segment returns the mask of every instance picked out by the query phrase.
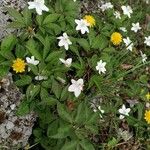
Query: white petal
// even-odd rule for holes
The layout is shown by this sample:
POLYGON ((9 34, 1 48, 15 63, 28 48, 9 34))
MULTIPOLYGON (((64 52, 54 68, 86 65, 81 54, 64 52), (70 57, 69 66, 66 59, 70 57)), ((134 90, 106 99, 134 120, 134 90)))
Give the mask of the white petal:
POLYGON ((69 93, 70 92, 74 92, 75 88, 75 86, 74 85, 70 85, 68 88, 69 93))
POLYGON ((78 97, 80 95, 81 91, 81 90, 76 88, 74 91, 75 96, 78 97))

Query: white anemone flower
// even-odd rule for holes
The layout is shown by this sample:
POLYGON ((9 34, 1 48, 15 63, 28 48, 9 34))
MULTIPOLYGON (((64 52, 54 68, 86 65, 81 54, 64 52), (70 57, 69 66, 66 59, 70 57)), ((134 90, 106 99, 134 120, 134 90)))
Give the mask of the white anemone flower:
POLYGON ((127 50, 128 50, 132 51, 133 47, 133 44, 129 37, 125 38, 123 40, 127 48, 127 50))
POLYGON ((30 57, 26 57, 26 62, 29 64, 38 65, 39 63, 39 61, 34 59, 36 58, 33 56, 32 55, 30 59, 30 57))
POLYGON ((35 77, 35 80, 39 81, 43 80, 47 80, 49 78, 46 76, 39 75, 35 77))
POLYGON ((100 8, 104 13, 105 10, 113 8, 113 4, 112 6, 111 2, 109 2, 102 4, 100 7, 100 8))
POLYGON ((78 79, 77 81, 73 79, 71 79, 71 83, 72 83, 68 88, 69 93, 70 92, 74 92, 75 97, 78 97, 80 94, 82 90, 83 92, 83 79, 78 79))
POLYGON ((129 116, 129 112, 132 110, 129 108, 125 108, 127 107, 123 104, 122 106, 123 107, 118 110, 121 115, 120 114, 119 119, 124 119, 125 116, 129 116))
POLYGON ((139 22, 135 23, 132 23, 132 26, 131 31, 134 31, 135 33, 139 30, 141 30, 141 28, 139 24, 139 22))
POLYGON ((70 67, 72 63, 72 58, 69 58, 65 60, 61 58, 58 59, 67 67, 70 67))
POLYGON ((36 9, 36 11, 38 15, 42 15, 42 11, 47 11, 48 13, 49 9, 49 8, 44 5, 44 0, 35 0, 32 2, 28 2, 28 6, 29 4, 28 9, 36 9))
POLYGON ((127 32, 127 29, 124 27, 120 27, 119 29, 124 32, 127 32))
POLYGON ((123 10, 123 14, 129 16, 127 17, 131 18, 131 14, 133 13, 132 8, 129 6, 121 6, 122 10, 123 10))
POLYGON ((76 25, 77 23, 76 29, 77 31, 80 30, 82 34, 85 34, 86 32, 89 33, 89 27, 88 29, 89 23, 87 23, 87 21, 83 19, 77 20, 76 18, 75 20, 76 25))
POLYGON ((146 54, 143 54, 142 51, 140 51, 142 59, 142 62, 145 63, 147 59, 147 58, 146 54))
MULTIPOLYGON (((39 61, 34 59, 36 58, 33 56, 32 55, 30 59, 30 57, 26 57, 26 62, 29 64, 35 65, 35 66, 39 64, 39 61)), ((28 67, 28 71, 32 70, 30 69, 32 68, 28 67)))
POLYGON ((72 43, 69 38, 67 34, 68 33, 63 33, 63 36, 57 37, 59 38, 56 38, 60 40, 58 44, 61 48, 63 45, 65 49, 68 50, 69 49, 69 45, 73 44, 72 43))
POLYGON ((150 46, 150 36, 146 37, 145 38, 145 39, 144 43, 148 46, 150 46))
POLYGON ((121 15, 119 11, 116 11, 115 10, 114 15, 116 18, 117 19, 121 19, 121 15))
POLYGON ((106 70, 105 65, 106 67, 106 62, 102 62, 102 60, 98 61, 100 62, 97 62, 96 70, 100 71, 99 72, 100 75, 102 73, 100 72, 105 73, 106 70))

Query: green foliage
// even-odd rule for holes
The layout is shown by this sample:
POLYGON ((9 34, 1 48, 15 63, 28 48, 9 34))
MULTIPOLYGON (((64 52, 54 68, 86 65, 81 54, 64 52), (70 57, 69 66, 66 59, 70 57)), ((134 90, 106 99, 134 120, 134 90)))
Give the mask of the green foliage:
MULTIPOLYGON (((121 19, 116 19, 114 15, 115 10, 120 11, 122 5, 128 5, 127 1, 120 1, 112 0, 114 7, 105 11, 95 12, 93 15, 97 24, 93 27, 89 27, 89 33, 81 34, 80 31, 76 31, 76 26, 75 19, 83 18, 85 14, 80 14, 80 1, 76 2, 72 0, 55 0, 51 1, 45 0, 45 4, 50 10, 40 15, 36 14, 34 10, 30 10, 26 7, 22 12, 9 8, 6 9, 13 18, 11 23, 7 26, 19 29, 20 34, 18 36, 10 35, 2 40, 0 48, 0 79, 10 72, 13 74, 14 83, 20 88, 24 95, 24 97, 17 111, 17 115, 24 115, 32 111, 36 112, 38 116, 37 124, 33 132, 34 138, 34 142, 38 142, 45 150, 84 150, 115 149, 120 149, 121 142, 125 139, 119 136, 119 128, 133 132, 136 135, 134 140, 149 139, 150 135, 145 133, 148 126, 144 119, 145 105, 148 101, 145 95, 149 92, 149 59, 150 55, 149 51, 149 47, 144 44, 144 37, 148 36, 150 32, 146 27, 144 17, 150 11, 136 4, 132 6, 134 12, 130 20, 126 15, 121 14, 121 19), (113 32, 120 32, 123 38, 130 37, 134 45, 132 52, 128 51, 123 41, 119 46, 114 46, 110 39, 113 32), (73 78, 75 80, 83 78, 84 85, 79 96, 75 97, 73 93, 68 90, 73 78), (13 62, 16 58, 20 58, 26 62, 25 72, 17 73, 12 69, 13 62), (67 33, 69 39, 72 43, 68 50, 58 45, 59 38, 63 33, 67 33), (124 120, 120 121, 118 110, 124 104, 132 109, 128 117, 126 115, 124 120), (100 74, 96 68, 97 64, 100 60, 106 63, 106 72, 100 74), (131 31, 132 23, 140 22, 142 28, 139 32, 135 33, 131 31), (70 67, 60 61, 60 58, 65 59, 72 58, 72 63, 70 67), (140 52, 141 51, 148 56, 147 62, 143 63, 140 52), (27 62, 26 57, 32 58, 40 62, 36 64, 27 62), (126 27, 128 32, 121 31, 119 27, 126 27)), ((145 5, 142 1, 144 7, 145 5)))

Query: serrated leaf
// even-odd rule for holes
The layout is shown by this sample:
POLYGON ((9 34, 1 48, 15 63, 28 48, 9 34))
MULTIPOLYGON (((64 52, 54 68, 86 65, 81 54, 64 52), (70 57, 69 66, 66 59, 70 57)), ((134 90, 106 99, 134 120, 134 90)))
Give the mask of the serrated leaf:
POLYGON ((8 66, 0 66, 0 78, 2 78, 8 74, 10 67, 8 66))
POLYGON ((26 44, 26 46, 29 52, 34 56, 35 56, 35 58, 39 59, 37 60, 42 60, 41 54, 40 53, 36 47, 35 45, 36 45, 35 41, 32 39, 30 39, 26 44))
POLYGON ((11 51, 12 51, 17 42, 17 40, 15 36, 11 35, 10 35, 6 37, 2 40, 1 46, 1 50, 0 53, 4 58, 9 59, 14 59, 14 57, 11 51))
POLYGON ((9 15, 13 17, 13 19, 14 17, 16 21, 17 20, 19 22, 23 22, 24 23, 23 17, 22 16, 18 11, 11 7, 6 7, 7 12, 8 10, 9 15))
POLYGON ((83 139, 85 140, 80 141, 80 143, 81 147, 85 150, 95 150, 94 146, 87 140, 83 139))
POLYGON ((108 42, 107 38, 102 35, 98 35, 93 41, 92 44, 92 48, 95 49, 103 49, 107 47, 108 43, 108 42))
POLYGON ((54 79, 52 81, 52 90, 55 95, 59 100, 60 96, 60 95, 62 91, 61 85, 54 79))
POLYGON ((21 78, 21 79, 18 80, 14 83, 18 86, 24 86, 30 84, 32 82, 32 78, 31 77, 27 75, 23 75, 21 78))
POLYGON ((69 141, 71 142, 66 142, 61 149, 62 150, 75 150, 77 146, 77 141, 69 141))
POLYGON ((56 60, 55 59, 59 60, 59 57, 60 59, 63 54, 63 51, 53 51, 55 52, 51 52, 47 57, 45 61, 48 62, 56 60))
POLYGON ((25 100, 23 100, 19 106, 17 110, 17 115, 23 116, 24 115, 28 114, 30 110, 29 107, 28 102, 25 100))
POLYGON ((81 39, 77 39, 79 40, 77 41, 82 48, 87 51, 91 50, 90 49, 90 46, 87 40, 82 38, 81 39))
POLYGON ((57 21, 60 16, 60 14, 50 14, 44 19, 43 24, 47 24, 52 23, 57 21))
POLYGON ((67 112, 65 108, 62 104, 58 103, 57 106, 57 110, 59 115, 62 119, 67 121, 71 123, 72 122, 72 118, 68 112, 67 112))

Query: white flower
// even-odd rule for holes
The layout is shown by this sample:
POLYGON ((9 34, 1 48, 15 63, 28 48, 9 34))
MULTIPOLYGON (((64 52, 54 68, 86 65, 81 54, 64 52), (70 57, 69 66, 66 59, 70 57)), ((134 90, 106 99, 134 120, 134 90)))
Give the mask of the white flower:
MULTIPOLYGON (((31 58, 27 57, 26 56, 26 61, 28 64, 32 64, 36 66, 37 64, 38 66, 39 62, 38 60, 35 60, 34 56, 31 56, 31 58)), ((30 69, 32 68, 28 67, 28 71, 32 70, 30 69)))
POLYGON ((34 0, 34 2, 28 2, 29 6, 28 9, 34 9, 35 7, 37 14, 42 15, 42 11, 49 11, 49 8, 44 5, 44 0, 34 0))
POLYGON ((147 59, 147 58, 146 54, 143 54, 142 51, 140 51, 142 59, 142 62, 145 63, 147 59))
POLYGON ((113 6, 109 1, 108 3, 102 4, 100 8, 100 10, 101 8, 103 12, 104 11, 108 9, 113 8, 113 6))
POLYGON ((73 79, 71 80, 72 84, 68 87, 68 91, 70 92, 74 92, 75 96, 78 97, 83 89, 83 79, 78 79, 77 81, 73 79))
POLYGON ((104 113, 104 110, 101 109, 101 106, 98 106, 98 110, 102 113, 104 113))
POLYGON ((39 81, 43 80, 47 80, 49 78, 46 76, 39 75, 35 77, 35 80, 39 81))
POLYGON ((120 19, 121 19, 121 17, 120 12, 116 11, 115 10, 114 15, 116 18, 117 20, 117 18, 120 19))
POLYGON ((133 47, 133 44, 129 37, 125 38, 123 40, 127 48, 127 50, 128 50, 132 51, 133 47))
POLYGON ((135 32, 136 32, 141 29, 140 24, 139 26, 139 22, 135 23, 136 24, 132 23, 132 27, 131 30, 135 32))
POLYGON ((145 39, 144 43, 148 46, 150 46, 150 36, 146 37, 145 38, 145 39))
POLYGON ((130 18, 132 17, 130 16, 133 12, 131 7, 129 6, 121 6, 122 10, 123 10, 123 14, 128 16, 130 18))
POLYGON ((72 0, 75 2, 76 2, 76 0, 72 0))
POLYGON ((73 44, 72 43, 69 38, 67 34, 68 33, 63 33, 63 36, 57 37, 59 38, 56 38, 60 40, 58 44, 61 48, 63 45, 65 49, 68 50, 69 49, 69 45, 73 44))
POLYGON ((123 107, 118 110, 121 115, 120 114, 119 118, 122 119, 126 116, 123 115, 129 116, 129 112, 132 110, 129 108, 125 108, 127 107, 123 104, 122 106, 123 107))
POLYGON ((35 65, 38 65, 39 63, 39 61, 37 60, 35 60, 34 56, 31 56, 31 59, 30 57, 26 57, 26 59, 27 63, 35 65))
POLYGON ((100 72, 105 73, 106 69, 105 67, 106 63, 107 62, 102 62, 102 60, 98 61, 100 62, 97 62, 96 70, 100 71, 99 72, 100 75, 102 73, 100 72))
POLYGON ((67 58, 69 59, 65 60, 61 58, 59 58, 60 61, 64 64, 65 64, 66 67, 70 67, 72 63, 72 58, 67 58))
POLYGON ((85 34, 86 32, 89 33, 88 25, 89 27, 89 25, 86 20, 82 19, 79 20, 75 19, 75 23, 77 24, 76 29, 77 31, 80 30, 82 34, 85 34))
POLYGON ((120 27, 119 29, 124 32, 128 32, 127 31, 125 27, 120 27))

